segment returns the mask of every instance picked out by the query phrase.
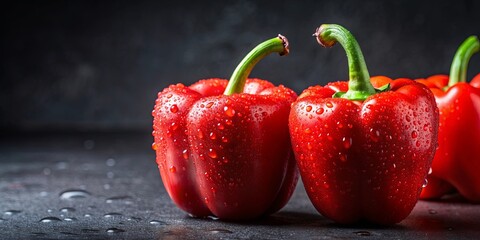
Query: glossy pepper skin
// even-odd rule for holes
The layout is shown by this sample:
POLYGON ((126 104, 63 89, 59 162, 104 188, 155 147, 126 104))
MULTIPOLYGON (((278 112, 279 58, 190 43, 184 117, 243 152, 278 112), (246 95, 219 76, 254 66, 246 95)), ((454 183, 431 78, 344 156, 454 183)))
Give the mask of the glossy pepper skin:
POLYGON ((345 28, 332 24, 324 24, 319 27, 314 35, 322 46, 330 47, 338 41, 346 49, 350 72, 350 80, 346 82, 333 82, 323 87, 319 86, 308 87, 293 104, 289 120, 289 126, 296 159, 306 191, 315 208, 324 216, 342 224, 352 224, 364 221, 384 225, 397 223, 407 217, 415 205, 427 175, 436 146, 438 119, 438 111, 432 93, 423 85, 407 79, 392 80, 384 76, 370 78, 363 56, 357 42, 345 28))
POLYGON ((480 45, 477 36, 471 36, 464 41, 457 51, 451 67, 450 76, 444 75, 437 75, 424 79, 417 80, 428 86, 435 96, 440 113, 439 136, 438 141, 439 145, 432 164, 432 170, 428 177, 428 185, 422 190, 421 199, 435 199, 456 190, 469 201, 480 203, 480 176, 479 172, 480 166, 480 73, 470 83, 466 82, 467 67, 469 60, 474 53, 479 51, 480 45))
POLYGON ((282 55, 288 53, 288 43, 286 38, 280 35, 261 44, 251 51, 239 65, 229 81, 222 79, 213 79, 201 80, 188 87, 182 84, 172 85, 159 93, 153 113, 154 119, 154 148, 156 152, 156 159, 165 188, 176 205, 193 216, 200 217, 214 216, 226 220, 242 220, 255 218, 278 211, 287 203, 295 188, 298 178, 298 172, 293 155, 288 128, 288 117, 291 103, 298 97, 294 91, 283 86, 275 86, 266 80, 246 79, 256 62, 271 52, 278 52, 282 55))

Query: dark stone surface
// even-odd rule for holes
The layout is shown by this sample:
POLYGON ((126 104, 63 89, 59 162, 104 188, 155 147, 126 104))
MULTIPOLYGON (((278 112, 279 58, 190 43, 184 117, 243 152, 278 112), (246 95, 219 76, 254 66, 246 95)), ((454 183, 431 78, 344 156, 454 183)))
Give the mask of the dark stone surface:
POLYGON ((239 223, 224 222, 216 220, 191 218, 173 205, 163 187, 154 160, 154 152, 150 149, 151 137, 145 133, 74 134, 59 133, 55 134, 28 134, 4 135, 0 138, 0 239, 26 239, 30 238, 47 239, 257 239, 474 239, 480 237, 480 205, 467 204, 457 197, 438 202, 419 202, 410 216, 399 224, 389 227, 378 227, 365 225, 344 227, 337 225, 318 214, 309 201, 301 183, 286 207, 274 215, 254 221, 239 223))
MULTIPOLYGON (((20 0, 4 2, 0 10, 0 23, 2 34, 0 41, 0 129, 120 129, 148 129, 151 124, 150 114, 157 92, 172 83, 190 84, 202 78, 219 77, 228 78, 243 56, 258 43, 282 33, 290 40, 291 52, 287 57, 269 56, 254 69, 252 76, 268 79, 276 84, 284 84, 299 93, 309 85, 320 84, 348 78, 346 57, 340 45, 328 50, 321 48, 311 35, 321 23, 336 23, 344 25, 355 35, 361 46, 371 74, 415 78, 448 72, 456 48, 467 36, 480 33, 480 1, 468 0, 405 1, 359 0, 334 1, 320 0, 286 1, 247 0, 168 1, 92 1, 20 0)), ((469 78, 476 74, 480 68, 480 57, 474 55, 470 64, 469 78)))

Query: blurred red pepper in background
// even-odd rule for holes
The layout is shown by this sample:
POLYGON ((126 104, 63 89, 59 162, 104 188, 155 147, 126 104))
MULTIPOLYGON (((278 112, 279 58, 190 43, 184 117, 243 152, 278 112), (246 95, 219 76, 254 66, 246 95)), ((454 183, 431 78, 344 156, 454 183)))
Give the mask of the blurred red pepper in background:
POLYGON ((288 128, 288 117, 291 103, 298 97, 294 91, 281 85, 277 87, 265 80, 247 78, 256 63, 270 53, 277 52, 281 55, 288 54, 288 40, 280 35, 257 46, 239 64, 229 81, 222 79, 214 79, 202 80, 188 87, 182 84, 172 85, 160 92, 153 111, 154 143, 153 147, 156 152, 156 159, 165 188, 177 206, 194 216, 200 217, 215 216, 221 219, 238 220, 254 218, 278 211, 287 203, 295 188, 298 178, 298 172, 293 155, 288 128))
POLYGON ((476 75, 469 85, 466 81, 468 62, 473 54, 479 51, 480 45, 477 36, 471 36, 464 41, 458 49, 451 64, 450 76, 444 75, 437 75, 424 79, 417 80, 430 88, 434 95, 440 112, 440 117, 438 141, 439 145, 432 164, 432 170, 428 177, 428 185, 422 190, 421 199, 432 199, 439 198, 455 189, 468 200, 474 202, 480 202, 480 78, 480 74, 476 75))
POLYGON ((306 191, 315 208, 323 215, 337 222, 348 224, 365 220, 378 224, 394 224, 406 218, 416 204, 429 169, 437 144, 438 112, 433 95, 426 87, 412 80, 402 79, 393 81, 386 77, 378 77, 370 78, 363 55, 357 42, 348 30, 338 25, 326 24, 320 26, 315 34, 319 43, 325 47, 331 47, 338 41, 345 49, 348 59, 350 78, 348 82, 337 82, 328 84, 324 87, 316 86, 306 89, 293 104, 289 120, 289 126, 295 155, 306 191))

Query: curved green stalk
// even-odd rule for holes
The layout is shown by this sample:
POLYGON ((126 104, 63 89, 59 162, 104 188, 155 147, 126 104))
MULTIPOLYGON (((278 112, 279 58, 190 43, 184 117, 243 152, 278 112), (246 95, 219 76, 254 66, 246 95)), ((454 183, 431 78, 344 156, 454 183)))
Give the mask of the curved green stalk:
POLYGON ((457 50, 454 57, 450 70, 450 75, 448 85, 449 88, 459 82, 466 82, 467 74, 467 69, 469 61, 473 54, 474 54, 480 50, 480 44, 479 40, 477 36, 470 36, 463 42, 457 50))
POLYGON ((339 97, 354 100, 364 100, 369 96, 375 94, 376 90, 370 82, 370 76, 361 50, 354 36, 346 29, 340 25, 332 24, 322 24, 316 31, 314 35, 316 37, 319 44, 325 47, 332 47, 337 41, 341 44, 345 51, 348 59, 349 71, 349 89, 346 93, 340 92, 334 95, 334 97, 339 97))
POLYGON ((224 92, 224 95, 230 95, 236 93, 242 93, 247 79, 253 68, 259 61, 269 54, 274 52, 278 52, 281 56, 289 54, 289 44, 287 38, 279 34, 278 37, 270 39, 260 44, 250 51, 238 65, 232 75, 224 92))

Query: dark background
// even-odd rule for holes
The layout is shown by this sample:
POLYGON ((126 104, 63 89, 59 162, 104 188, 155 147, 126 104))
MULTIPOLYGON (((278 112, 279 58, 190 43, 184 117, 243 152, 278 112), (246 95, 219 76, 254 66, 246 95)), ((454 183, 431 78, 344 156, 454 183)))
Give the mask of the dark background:
MULTIPOLYGON (((288 37, 291 45, 291 53, 288 57, 269 56, 257 65, 251 76, 267 79, 277 84, 284 84, 299 93, 308 86, 348 78, 346 56, 339 46, 329 49, 322 49, 311 35, 320 23, 337 23, 346 27, 355 35, 363 50, 371 75, 386 75, 394 78, 401 77, 419 78, 439 73, 448 73, 451 61, 457 47, 469 35, 480 34, 480 2, 471 0, 440 1, 184 1, 19 1, 3 3, 1 8, 0 69, 0 128, 1 132, 32 131, 151 131, 151 112, 157 92, 170 84, 179 82, 190 84, 200 79, 212 77, 228 78, 237 64, 249 50, 259 43, 280 33, 288 37)), ((469 79, 480 70, 480 57, 474 55, 469 66, 469 79)))

